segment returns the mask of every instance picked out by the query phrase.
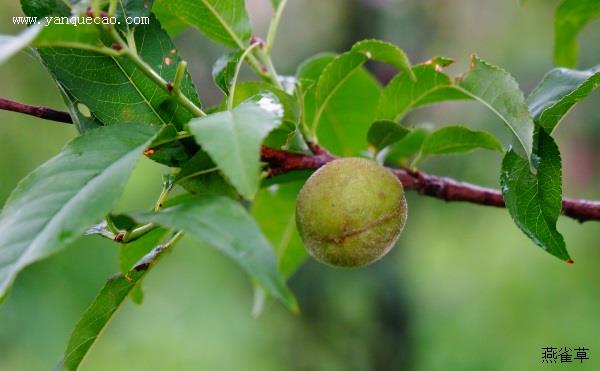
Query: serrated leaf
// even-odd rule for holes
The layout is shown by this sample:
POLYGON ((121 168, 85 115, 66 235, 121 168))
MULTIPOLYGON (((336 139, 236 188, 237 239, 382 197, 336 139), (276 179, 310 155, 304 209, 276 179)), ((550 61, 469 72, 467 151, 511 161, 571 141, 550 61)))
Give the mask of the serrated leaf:
POLYGON ((556 65, 567 67, 574 67, 577 63, 578 55, 577 36, 582 29, 590 22, 600 16, 600 2, 597 0, 565 0, 559 6, 556 11, 554 29, 555 29, 554 42, 554 57, 556 65))
POLYGON ((269 93, 260 95, 239 105, 230 111, 219 112, 190 121, 189 127, 196 140, 210 156, 241 195, 251 201, 259 187, 260 163, 260 147, 263 141, 270 132, 281 124, 284 112, 275 95, 269 93))
POLYGON ((533 173, 528 162, 512 150, 507 152, 502 163, 501 186, 506 206, 518 227, 536 244, 551 254, 564 261, 571 261, 563 238, 556 228, 556 224, 562 207, 562 177, 560 153, 556 144, 550 135, 540 128, 539 132, 536 155, 540 159, 536 165, 537 173, 533 173))
POLYGON ((316 107, 314 120, 311 126, 314 130, 319 123, 321 116, 329 101, 337 91, 358 67, 362 66, 367 60, 366 56, 360 53, 349 51, 334 58, 323 70, 317 82, 315 93, 315 107, 316 107))
POLYGON ((378 151, 400 140, 410 133, 410 129, 396 122, 387 120, 381 120, 373 123, 369 129, 367 136, 368 144, 378 151))
MULTIPOLYGON (((303 112, 302 119, 307 128, 319 122, 316 134, 320 143, 333 153, 344 156, 357 155, 367 147, 366 135, 369 128, 374 119, 374 111, 382 88, 374 78, 355 62, 365 60, 365 56, 358 53, 348 52, 346 57, 337 57, 327 53, 314 56, 302 63, 297 72, 297 78, 302 88, 303 112), (324 100, 319 101, 316 96, 319 87, 316 81, 325 84, 321 79, 331 79, 331 95, 324 100), (334 72, 327 69, 339 67, 337 79, 334 72), (341 69, 349 73, 346 77, 341 69)), ((322 94, 326 88, 321 84, 322 94)))
POLYGON ((297 310, 297 304, 293 296, 285 285, 284 281, 277 271, 275 255, 273 249, 265 238, 256 224, 241 205, 228 198, 215 196, 191 197, 184 199, 176 205, 165 209, 157 213, 136 214, 135 218, 140 221, 155 223, 164 227, 180 229, 185 231, 206 244, 223 252, 238 264, 271 295, 279 300, 292 310, 297 310))
MULTIPOLYGON (((37 49, 43 61, 54 77, 74 100, 74 104, 81 103, 88 107, 92 115, 106 125, 127 123, 172 124, 179 128, 193 116, 180 105, 162 88, 144 74, 126 56, 112 57, 85 50, 66 48, 52 48, 47 47, 37 49)), ((151 24, 135 27, 135 39, 140 57, 159 73, 167 81, 173 81, 180 58, 173 44, 156 19, 151 17, 151 24)), ((187 72, 182 82, 182 92, 197 105, 201 105, 190 76, 187 72)))
POLYGON ((513 77, 505 71, 484 61, 476 56, 472 56, 470 69, 467 73, 459 82, 457 89, 467 94, 487 107, 501 119, 513 135, 514 139, 514 150, 523 158, 530 159, 532 152, 533 131, 534 125, 522 92, 513 77))
POLYGON ((437 130, 430 134, 425 140, 423 144, 422 151, 423 156, 450 154, 466 153, 480 148, 503 152, 503 148, 500 142, 492 135, 484 131, 473 131, 461 126, 449 126, 437 130))
POLYGON ((531 113, 536 123, 544 128, 548 133, 552 133, 562 119, 570 110, 575 104, 590 94, 600 85, 600 65, 584 71, 557 68, 552 70, 546 74, 540 83, 527 98, 527 102, 531 113))
POLYGON ((158 261, 167 250, 165 244, 156 247, 146 255, 130 270, 125 274, 120 273, 110 278, 100 292, 95 298, 76 325, 71 335, 63 357, 57 369, 64 370, 78 370, 84 358, 94 344, 117 310, 123 303, 126 297, 131 294, 147 273, 158 261))
POLYGON ((178 0, 157 0, 157 4, 167 10, 174 16, 195 27, 208 37, 214 41, 233 48, 245 49, 245 47, 252 34, 250 22, 245 6, 244 0, 230 0, 226 1, 216 0, 200 0, 196 1, 178 0))
POLYGON ((231 84, 235 73, 236 67, 241 57, 242 51, 237 51, 222 56, 217 60, 213 66, 212 71, 212 76, 215 83, 223 92, 225 95, 229 95, 231 84))
POLYGON ((75 240, 91 225, 108 213, 120 195, 137 160, 157 131, 148 125, 132 124, 97 128, 75 139, 64 148, 61 153, 37 169, 20 182, 7 201, 0 217, 0 232, 3 237, 0 241, 0 297, 4 295, 20 270, 32 263, 55 253, 75 240))
POLYGON ((380 62, 389 64, 408 74, 413 81, 417 78, 411 68, 410 62, 404 51, 397 46, 391 43, 379 40, 372 39, 370 40, 365 40, 355 43, 351 50, 363 54, 369 59, 375 60, 380 62))
POLYGON ((305 180, 298 181, 275 184, 260 190, 252 207, 251 212, 262 231, 269 240, 275 249, 277 255, 278 267, 279 272, 285 277, 290 277, 306 259, 308 255, 301 240, 296 227, 295 214, 296 197, 305 180))
POLYGON ((0 35, 0 64, 4 63, 7 60, 28 46, 37 36, 42 30, 43 25, 35 25, 14 36, 10 35, 0 35))
POLYGON ((471 99, 467 95, 453 88, 453 81, 444 73, 437 70, 435 63, 417 65, 412 69, 416 77, 416 81, 412 80, 407 74, 400 74, 394 77, 383 90, 377 108, 376 119, 383 120, 399 121, 410 110, 424 105, 448 101, 466 99, 471 99))

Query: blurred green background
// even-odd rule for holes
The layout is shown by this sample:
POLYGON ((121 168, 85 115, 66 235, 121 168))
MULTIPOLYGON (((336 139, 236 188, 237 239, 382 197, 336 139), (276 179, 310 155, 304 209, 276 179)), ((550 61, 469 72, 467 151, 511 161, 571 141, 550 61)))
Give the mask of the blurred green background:
MULTIPOLYGON (((576 263, 570 267, 540 250, 516 228, 505 210, 441 201, 410 194, 408 224, 396 248, 384 260, 361 270, 336 270, 310 261, 290 281, 304 312, 296 317, 277 304, 270 304, 259 319, 251 318, 252 290, 248 277, 222 255, 187 238, 144 281, 144 305, 125 304, 84 363, 83 370, 530 370, 539 368, 600 370, 600 223, 579 223, 563 218, 558 222, 576 263), (588 347, 590 359, 581 364, 541 365, 541 347, 588 347)), ((289 0, 273 56, 280 72, 293 74, 297 63, 319 51, 342 51, 360 38, 379 37, 400 44, 415 63, 439 54, 457 60, 451 71, 458 73, 466 69, 471 52, 513 73, 527 94, 552 66, 553 13, 558 1, 530 0, 522 7, 518 1, 470 0, 289 0)), ((61 254, 27 268, 19 277, 7 301, 0 308, 0 371, 51 370, 63 352, 71 329, 108 276, 118 270, 116 246, 91 236, 80 240, 61 254)), ((0 111, 0 203, 4 202, 19 180, 58 151, 76 133, 73 127, 0 111)), ((565 195, 599 199, 600 93, 595 93, 571 112, 556 134, 564 159, 565 195)), ((0 96, 28 103, 64 108, 56 88, 36 59, 23 53, 0 67, 0 96)), ((500 156, 494 153, 477 152, 466 157, 448 157, 424 163, 424 170, 497 188, 500 156)), ((188 61, 203 101, 209 105, 222 99, 210 81, 211 64, 224 51, 193 31, 186 31, 174 40, 188 61)), ((498 119, 471 103, 454 103, 423 109, 409 116, 409 122, 459 123, 505 135, 498 119)), ((148 208, 159 192, 160 178, 165 169, 143 159, 118 207, 123 210, 148 208)), ((582 46, 581 69, 600 63, 600 21, 587 26, 579 39, 582 46)), ((17 0, 0 0, 0 33, 16 33, 10 17, 22 14, 17 0)), ((252 0, 247 2, 257 31, 264 34, 270 15, 269 0, 252 0)))

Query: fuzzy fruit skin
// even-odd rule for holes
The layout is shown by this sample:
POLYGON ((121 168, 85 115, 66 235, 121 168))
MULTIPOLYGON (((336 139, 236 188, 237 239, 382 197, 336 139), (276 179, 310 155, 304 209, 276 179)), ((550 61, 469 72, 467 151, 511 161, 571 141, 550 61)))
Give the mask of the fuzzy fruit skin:
POLYGON ((309 253, 316 259, 329 265, 343 267, 356 267, 370 264, 385 255, 394 245, 403 229, 407 215, 407 206, 402 183, 389 171, 375 162, 361 158, 344 158, 335 160, 318 169, 307 181, 298 195, 296 210, 296 222, 301 237, 309 253))

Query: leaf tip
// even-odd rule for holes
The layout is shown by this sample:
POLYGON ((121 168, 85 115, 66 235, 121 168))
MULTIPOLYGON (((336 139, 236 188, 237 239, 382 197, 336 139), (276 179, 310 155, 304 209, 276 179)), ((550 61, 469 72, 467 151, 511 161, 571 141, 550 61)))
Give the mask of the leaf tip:
POLYGON ((569 258, 565 260, 566 263, 570 265, 574 264, 574 261, 570 258, 569 258))

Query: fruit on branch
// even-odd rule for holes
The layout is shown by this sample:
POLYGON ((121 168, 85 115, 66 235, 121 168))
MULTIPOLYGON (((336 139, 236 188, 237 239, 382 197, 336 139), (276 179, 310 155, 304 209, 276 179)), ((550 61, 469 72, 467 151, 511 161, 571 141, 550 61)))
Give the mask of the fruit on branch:
POLYGON ((329 265, 344 267, 358 267, 374 262, 386 254, 394 245, 403 229, 407 215, 407 206, 402 185, 392 173, 373 161, 361 158, 344 158, 330 162, 315 172, 307 181, 299 193, 296 208, 296 223, 302 239, 309 253, 318 260, 329 265))

